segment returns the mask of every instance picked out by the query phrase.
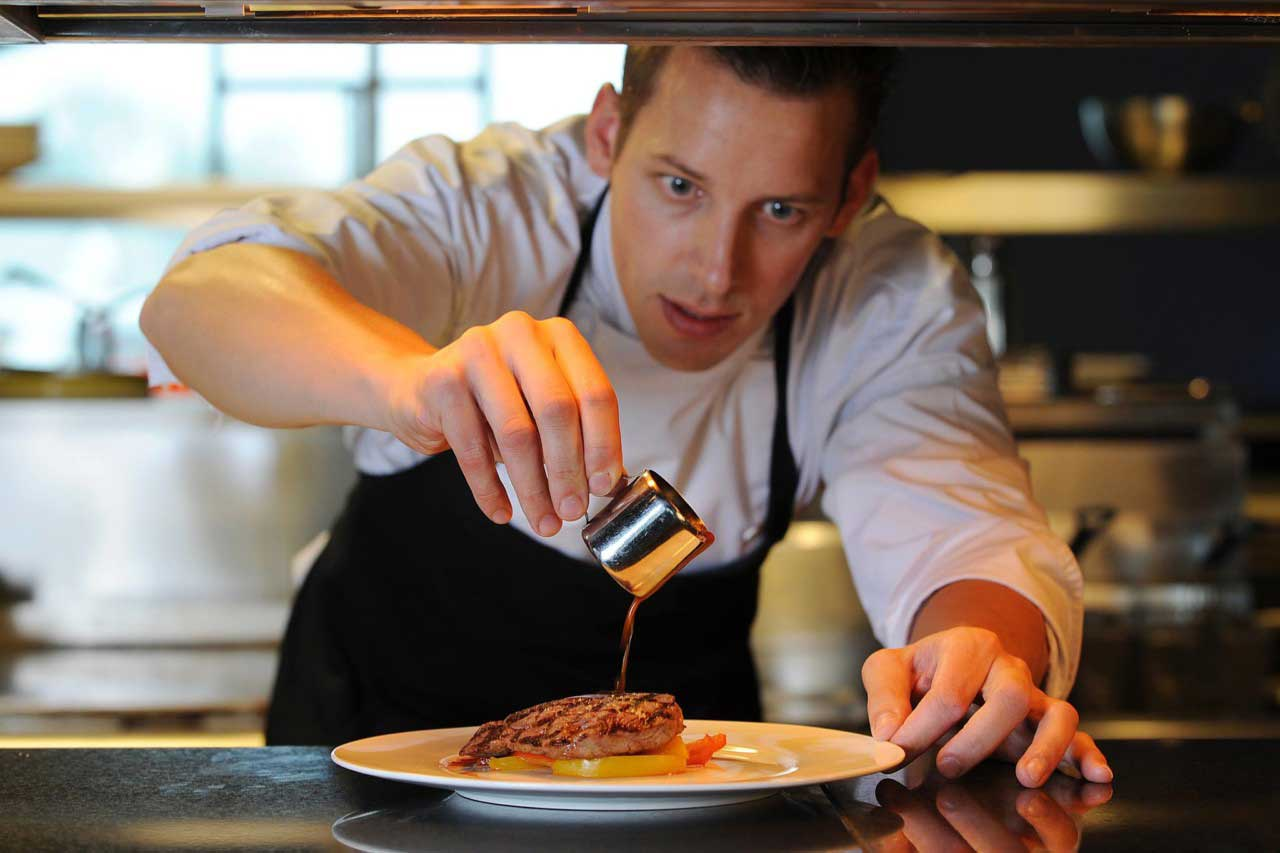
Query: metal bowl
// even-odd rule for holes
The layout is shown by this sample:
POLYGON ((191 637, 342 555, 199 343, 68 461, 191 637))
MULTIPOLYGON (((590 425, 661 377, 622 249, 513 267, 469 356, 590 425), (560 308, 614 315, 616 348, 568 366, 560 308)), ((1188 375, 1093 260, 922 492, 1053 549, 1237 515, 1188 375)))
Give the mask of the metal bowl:
POLYGON ((1233 108, 1219 104, 1195 103, 1180 95, 1162 95, 1153 97, 1137 96, 1120 99, 1086 98, 1079 104, 1079 120, 1086 143, 1095 157, 1105 165, 1167 174, 1210 170, 1223 165, 1232 152, 1255 105, 1233 108))

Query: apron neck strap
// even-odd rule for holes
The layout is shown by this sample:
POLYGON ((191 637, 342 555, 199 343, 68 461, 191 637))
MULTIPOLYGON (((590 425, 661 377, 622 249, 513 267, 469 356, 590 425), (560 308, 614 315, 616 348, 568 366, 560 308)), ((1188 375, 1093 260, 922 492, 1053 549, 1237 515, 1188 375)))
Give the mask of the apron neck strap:
POLYGON ((582 225, 580 241, 580 248, 565 291, 557 311, 557 316, 566 317, 571 306, 580 288, 583 275, 590 258, 592 242, 596 223, 610 187, 606 186, 590 210, 582 225))
POLYGON ((833 240, 824 239, 810 258, 795 289, 775 316, 773 322, 775 382, 777 400, 772 441, 769 502, 764 528, 768 547, 783 538, 793 518, 795 498, 799 482, 798 466, 791 449, 787 416, 788 382, 796 294, 807 289, 818 273, 824 266, 833 246, 833 240))
POLYGON ((772 439, 769 500, 764 529, 767 545, 772 545, 784 536, 793 516, 795 495, 799 479, 798 470, 791 448, 787 412, 787 395, 791 337, 794 314, 794 295, 788 298, 773 320, 775 386, 777 399, 772 439))

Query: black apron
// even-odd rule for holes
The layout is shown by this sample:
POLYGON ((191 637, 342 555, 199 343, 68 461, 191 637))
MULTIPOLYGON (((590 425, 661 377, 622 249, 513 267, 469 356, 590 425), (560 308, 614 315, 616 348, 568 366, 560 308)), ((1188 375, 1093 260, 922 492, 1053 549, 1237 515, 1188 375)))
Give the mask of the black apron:
MULTIPOLYGON (((331 538, 297 595, 283 644, 266 725, 267 744, 335 744, 387 732, 480 724, 546 700, 611 689, 620 663, 620 631, 631 598, 596 564, 571 558, 509 526, 494 525, 477 507, 452 453, 443 453, 390 476, 361 475, 331 533, 331 538)), ((716 570, 677 575, 638 609, 627 689, 673 693, 688 718, 759 720, 758 683, 747 640, 756 611, 760 567, 770 547, 784 535, 792 515, 798 473, 790 448, 785 407, 792 308, 789 300, 773 320, 777 406, 773 428, 768 513, 757 548, 716 570)), ((564 316, 579 287, 602 197, 584 222, 580 252, 558 312, 564 316)))

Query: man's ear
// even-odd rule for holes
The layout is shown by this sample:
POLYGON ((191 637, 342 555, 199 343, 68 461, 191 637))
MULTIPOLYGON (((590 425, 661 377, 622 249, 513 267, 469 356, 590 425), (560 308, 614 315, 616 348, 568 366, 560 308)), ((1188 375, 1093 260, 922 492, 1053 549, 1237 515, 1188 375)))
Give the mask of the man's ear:
POLYGON ((620 126, 620 98, 612 84, 606 83, 599 89, 586 123, 586 153, 589 166, 599 176, 607 179, 610 173, 620 126))
POLYGON ((873 190, 879 175, 878 152, 873 148, 869 148, 848 176, 844 194, 844 200, 830 226, 825 233, 827 237, 836 237, 844 231, 866 201, 873 190))

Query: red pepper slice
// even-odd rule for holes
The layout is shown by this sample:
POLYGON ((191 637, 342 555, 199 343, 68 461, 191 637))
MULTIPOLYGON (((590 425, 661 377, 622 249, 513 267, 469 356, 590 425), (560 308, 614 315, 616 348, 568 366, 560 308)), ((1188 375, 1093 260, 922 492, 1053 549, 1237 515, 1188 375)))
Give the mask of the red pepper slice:
POLYGON ((723 734, 707 735, 698 740, 686 744, 688 752, 687 765, 692 766, 701 766, 706 764, 718 750, 722 749, 727 743, 727 736, 723 734))
POLYGON ((480 758, 471 756, 463 756, 459 755, 449 760, 446 766, 450 769, 459 769, 463 767, 468 767, 476 764, 482 761, 480 758))

